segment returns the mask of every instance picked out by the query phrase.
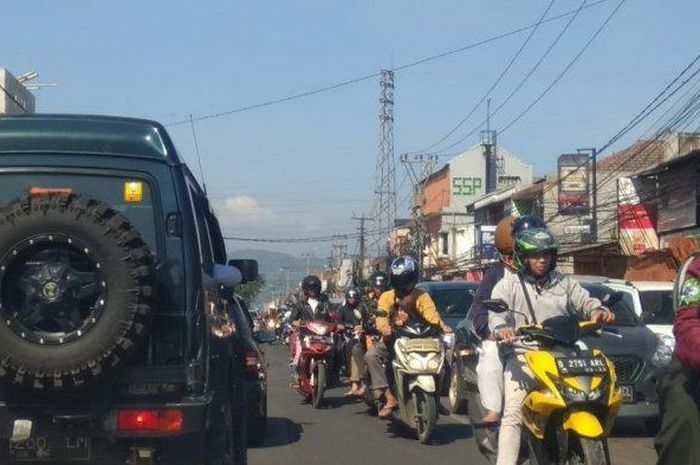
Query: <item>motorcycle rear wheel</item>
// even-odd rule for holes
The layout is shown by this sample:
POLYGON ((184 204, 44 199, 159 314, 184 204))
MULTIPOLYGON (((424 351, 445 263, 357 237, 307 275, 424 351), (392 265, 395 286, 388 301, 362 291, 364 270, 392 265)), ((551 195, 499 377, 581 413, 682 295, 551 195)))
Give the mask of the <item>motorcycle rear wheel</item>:
POLYGON ((413 400, 415 404, 417 417, 419 417, 416 426, 418 438, 422 444, 426 444, 431 440, 435 425, 437 421, 437 408, 435 396, 426 393, 418 389, 414 394, 413 400))
POLYGON ((316 409, 320 408, 323 398, 326 386, 326 367, 325 363, 318 363, 315 368, 316 372, 315 382, 312 388, 312 406, 316 409))

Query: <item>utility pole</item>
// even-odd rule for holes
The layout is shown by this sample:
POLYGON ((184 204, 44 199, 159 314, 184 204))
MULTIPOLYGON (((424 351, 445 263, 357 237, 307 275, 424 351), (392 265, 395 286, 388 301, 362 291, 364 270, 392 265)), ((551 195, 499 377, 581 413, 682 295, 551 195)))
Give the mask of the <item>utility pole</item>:
POLYGON ((380 84, 381 91, 379 101, 381 106, 379 118, 380 124, 380 132, 375 173, 375 203, 373 211, 373 215, 377 225, 378 233, 375 243, 378 257, 387 253, 386 236, 394 225, 396 213, 395 167, 394 150, 394 72, 389 70, 382 70, 380 84))
POLYGON ((353 281, 355 285, 364 280, 364 267, 366 252, 366 228, 365 223, 369 220, 364 213, 360 217, 354 216, 351 219, 360 222, 359 231, 359 248, 358 252, 359 252, 353 271, 353 281))
POLYGON ((313 255, 312 253, 305 253, 301 254, 302 258, 306 258, 306 275, 308 276, 310 273, 310 261, 313 255))
POLYGON ((498 189, 498 176, 502 170, 503 163, 499 161, 497 150, 497 134, 496 130, 491 130, 490 125, 490 98, 487 101, 487 129, 481 132, 481 142, 484 149, 485 167, 485 192, 489 193, 498 189))
POLYGON ((598 243, 597 203, 597 148, 581 148, 576 151, 579 152, 589 152, 592 166, 592 187, 591 191, 592 199, 591 222, 591 234, 593 243, 598 243))
POLYGON ((423 208, 426 202, 424 190, 429 177, 433 172, 438 159, 437 155, 429 154, 415 154, 413 155, 403 154, 400 158, 401 163, 405 166, 413 187, 412 214, 414 225, 415 242, 413 247, 415 255, 418 259, 421 266, 421 273, 426 268, 423 266, 424 256, 424 252, 427 236, 427 227, 423 208))

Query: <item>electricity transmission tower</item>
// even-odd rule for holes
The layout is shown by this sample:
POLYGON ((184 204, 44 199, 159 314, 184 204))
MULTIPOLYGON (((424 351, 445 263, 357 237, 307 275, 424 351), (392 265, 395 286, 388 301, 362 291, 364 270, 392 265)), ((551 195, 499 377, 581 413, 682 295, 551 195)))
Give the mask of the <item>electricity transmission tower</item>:
POLYGON ((379 100, 381 107, 379 118, 380 122, 380 137, 378 147, 375 175, 375 202, 373 214, 377 231, 374 242, 378 257, 387 254, 387 236, 394 224, 396 212, 395 164, 394 153, 394 133, 393 129, 394 117, 394 71, 382 70, 380 84, 381 91, 379 100))
POLYGON ((411 211, 414 225, 411 250, 414 255, 419 259, 421 266, 421 270, 424 270, 423 263, 424 251, 427 244, 428 234, 424 211, 426 200, 424 190, 429 177, 434 171, 438 159, 437 155, 425 154, 416 154, 414 155, 402 154, 400 160, 406 169, 412 185, 412 192, 413 194, 411 211))

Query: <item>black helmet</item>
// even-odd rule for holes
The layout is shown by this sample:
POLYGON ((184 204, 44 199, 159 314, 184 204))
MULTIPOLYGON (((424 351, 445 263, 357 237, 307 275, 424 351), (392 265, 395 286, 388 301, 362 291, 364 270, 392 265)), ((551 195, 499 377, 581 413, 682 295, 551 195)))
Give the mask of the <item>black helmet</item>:
POLYGON ((362 296, 359 290, 351 287, 345 293, 345 299, 346 303, 351 300, 354 300, 358 305, 361 300, 362 296))
POLYGON ((393 287, 399 291, 404 291, 412 288, 419 281, 419 264, 416 259, 410 256, 406 256, 395 259, 392 263, 390 269, 390 280, 393 287))
POLYGON ((559 244, 554 235, 545 228, 532 228, 521 231, 515 236, 514 251, 516 266, 523 271, 525 268, 524 260, 527 256, 548 251, 552 254, 552 260, 549 271, 552 271, 556 266, 556 262, 559 244))
POLYGON ((537 228, 542 229, 546 229, 546 225, 543 219, 537 216, 533 215, 525 215, 515 219, 513 223, 512 230, 512 234, 514 238, 521 232, 530 229, 537 228))
POLYGON ((310 290, 315 290, 317 294, 321 293, 322 284, 320 279, 314 275, 309 275, 304 278, 301 284, 302 290, 305 294, 310 290))
POLYGON ((387 288, 389 284, 389 276, 385 272, 381 271, 375 271, 370 275, 369 282, 372 288, 378 287, 382 287, 387 288))

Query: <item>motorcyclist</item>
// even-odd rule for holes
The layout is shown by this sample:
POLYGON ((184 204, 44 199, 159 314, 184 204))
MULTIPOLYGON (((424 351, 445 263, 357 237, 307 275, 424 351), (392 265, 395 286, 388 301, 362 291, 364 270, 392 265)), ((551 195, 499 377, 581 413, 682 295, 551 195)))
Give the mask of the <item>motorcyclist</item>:
MULTIPOLYGON (((350 331, 359 336, 362 331, 362 321, 366 316, 366 310, 361 302, 362 296, 359 290, 355 288, 349 288, 345 294, 345 303, 340 309, 340 330, 350 331)), ((352 339, 344 351, 350 359, 350 375, 351 389, 346 394, 347 397, 356 396, 364 396, 366 387, 362 384, 365 378, 366 366, 364 356, 363 344, 359 343, 356 339, 352 339)))
POLYGON ((700 444, 697 439, 700 435, 700 254, 696 254, 685 263, 677 277, 675 289, 676 316, 674 323, 675 346, 673 359, 669 367, 669 372, 661 381, 658 386, 659 401, 661 414, 661 425, 655 441, 655 446, 659 458, 658 465, 685 464, 700 464, 700 444))
POLYGON ((499 261, 490 266, 485 272, 466 319, 467 324, 471 324, 474 331, 482 341, 479 361, 476 367, 479 391, 482 403, 487 412, 481 422, 486 425, 494 424, 499 421, 503 402, 503 364, 500 357, 498 346, 488 327, 488 310, 483 301, 491 298, 493 287, 505 276, 517 272, 513 254, 514 235, 531 228, 545 228, 545 222, 537 216, 527 215, 517 218, 509 214, 497 224, 495 235, 495 244, 500 254, 499 261))
MULTIPOLYGON (((303 296, 292 309, 290 319, 294 328, 298 328, 301 323, 305 321, 317 320, 330 321, 330 303, 327 297, 322 292, 322 284, 319 278, 313 275, 309 275, 302 279, 301 287, 303 296)), ((301 349, 298 331, 293 331, 290 337, 290 354, 291 358, 290 365, 292 368, 294 379, 291 384, 296 384, 296 369, 298 362, 301 349)))
POLYGON ((375 271, 370 275, 369 280, 369 284, 371 288, 368 295, 368 299, 371 305, 376 308, 380 297, 384 292, 388 290, 390 281, 389 275, 382 271, 375 271))
MULTIPOLYGON (((519 327, 540 323, 552 317, 567 316, 607 323, 614 321, 614 314, 605 308, 573 279, 555 271, 558 248, 558 241, 546 228, 532 228, 520 232, 515 236, 514 257, 519 272, 505 276, 492 290, 492 299, 502 299, 513 312, 499 313, 489 312, 489 328, 495 338, 507 345, 516 341, 516 332, 519 327)), ((522 413, 521 407, 533 378, 526 365, 523 356, 511 351, 505 355, 504 388, 504 408, 499 436, 497 465, 516 465, 518 457, 521 440, 522 413)))
POLYGON ((414 288, 419 279, 419 263, 409 255, 395 259, 392 263, 390 271, 390 281, 393 289, 385 292, 379 297, 378 310, 386 314, 376 318, 376 326, 385 338, 368 351, 365 358, 372 380, 372 388, 379 397, 384 396, 386 402, 379 414, 380 418, 389 418, 398 407, 397 401, 389 386, 386 369, 390 366, 392 353, 387 346, 392 335, 392 325, 403 326, 410 318, 421 318, 428 324, 440 327, 444 333, 451 333, 452 329, 443 322, 429 293, 414 288))

